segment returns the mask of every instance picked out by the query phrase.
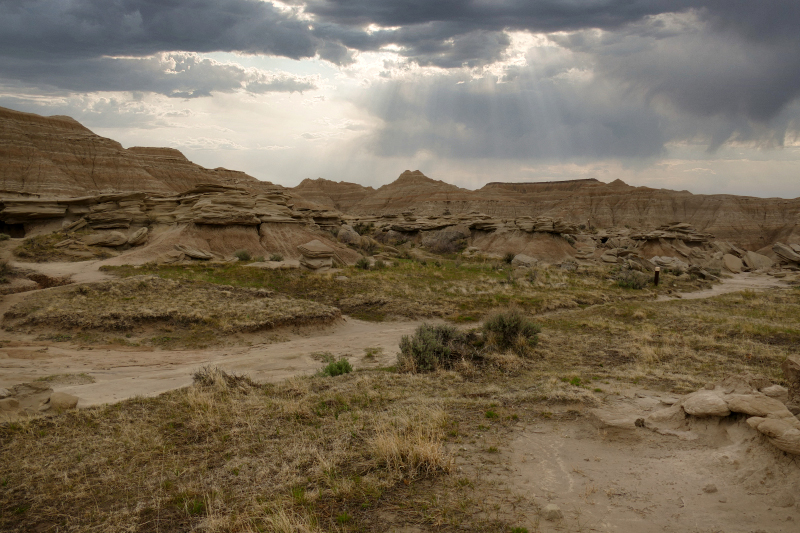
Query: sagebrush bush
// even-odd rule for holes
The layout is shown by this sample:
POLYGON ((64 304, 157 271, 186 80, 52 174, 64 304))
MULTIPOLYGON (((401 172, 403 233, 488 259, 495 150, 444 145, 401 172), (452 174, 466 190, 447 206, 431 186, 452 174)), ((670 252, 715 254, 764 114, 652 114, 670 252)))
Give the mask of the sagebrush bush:
POLYGON ((343 357, 336 361, 331 357, 325 360, 327 363, 319 373, 324 376, 334 377, 352 372, 353 368, 349 361, 343 357))
POLYGON ((425 323, 418 327, 412 336, 403 336, 400 343, 401 352, 398 358, 398 362, 401 368, 423 372, 452 368, 458 362, 464 358, 471 358, 474 354, 474 350, 470 343, 468 336, 452 326, 446 325, 433 325, 425 323))
POLYGON ((631 270, 622 270, 616 277, 616 282, 619 287, 640 290, 645 288, 648 284, 650 280, 649 276, 643 273, 631 270))
POLYGON ((535 345, 538 341, 538 334, 541 330, 540 326, 526 317, 520 309, 513 308, 503 311, 495 312, 486 319, 482 328, 487 344, 495 347, 501 351, 511 350, 520 355, 524 354, 528 348, 535 345))
POLYGON ((365 270, 369 270, 370 268, 370 262, 366 257, 362 257, 355 263, 355 267, 361 269, 365 270))
POLYGON ((516 255, 512 252, 506 252, 503 257, 503 261, 508 264, 511 264, 515 256, 516 255))
POLYGON ((269 261, 278 262, 283 261, 284 259, 283 255, 278 253, 274 253, 270 255, 269 260, 269 261))
POLYGON ((241 249, 243 250, 237 250, 233 255, 241 261, 248 261, 251 259, 251 255, 249 251, 247 250, 241 249))

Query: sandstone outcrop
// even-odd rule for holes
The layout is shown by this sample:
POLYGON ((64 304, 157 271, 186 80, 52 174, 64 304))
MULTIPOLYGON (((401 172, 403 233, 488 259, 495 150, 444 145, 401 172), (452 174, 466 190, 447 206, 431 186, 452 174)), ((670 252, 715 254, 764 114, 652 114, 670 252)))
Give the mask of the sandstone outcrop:
MULTIPOLYGON (((373 191, 363 187, 356 192, 351 183, 341 185, 342 194, 350 195, 351 201, 337 203, 345 214, 360 217, 398 217, 413 209, 415 218, 433 225, 443 217, 482 213, 494 220, 517 225, 522 231, 548 231, 571 234, 580 229, 625 227, 636 228, 630 238, 648 241, 663 239, 695 243, 709 242, 713 238, 734 242, 738 247, 756 251, 777 241, 800 243, 800 227, 796 223, 800 214, 800 199, 754 198, 729 195, 696 195, 688 192, 629 186, 620 181, 605 183, 592 179, 541 183, 490 183, 475 192, 428 178, 418 171, 406 171, 396 181, 373 191), (555 221, 559 219, 568 225, 549 229, 547 218, 555 221), (541 225, 536 229, 537 219, 541 225)), ((328 197, 336 197, 337 183, 325 182, 325 190, 328 197)), ((292 189, 293 193, 303 198, 307 185, 292 189)), ((411 231, 402 220, 404 227, 397 231, 411 231)), ((307 198, 321 198, 315 192, 307 198)), ((439 228, 425 227, 415 229, 430 230, 439 228)))
POLYGON ((302 254, 300 261, 301 266, 310 270, 314 270, 327 269, 333 266, 334 250, 317 239, 297 247, 298 251, 302 254))
MULTIPOLYGON (((686 415, 703 418, 712 417, 725 417, 735 412, 747 416, 747 424, 767 437, 769 441, 779 449, 791 454, 800 455, 800 422, 781 399, 789 399, 787 392, 783 387, 771 384, 766 378, 745 374, 737 376, 732 376, 689 395, 669 408, 654 412, 644 419, 644 426, 661 431, 668 425, 680 425, 684 423, 686 415)), ((787 378, 791 379, 791 372, 787 372, 787 378)))
POLYGON ((256 179, 243 173, 219 169, 207 169, 193 163, 176 149, 135 147, 126 150, 117 142, 97 135, 70 117, 62 116, 47 117, 0 108, 0 192, 9 192, 23 196, 82 196, 107 192, 121 192, 126 191, 171 194, 187 190, 201 183, 261 187, 256 179))

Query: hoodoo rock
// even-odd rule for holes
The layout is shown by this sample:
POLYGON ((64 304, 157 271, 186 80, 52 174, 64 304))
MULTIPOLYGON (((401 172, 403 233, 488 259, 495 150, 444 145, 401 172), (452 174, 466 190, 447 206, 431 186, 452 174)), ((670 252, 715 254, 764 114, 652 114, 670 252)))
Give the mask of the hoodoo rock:
POLYGON ((334 250, 318 240, 314 240, 303 245, 297 247, 298 251, 302 254, 300 261, 301 266, 311 270, 317 270, 329 268, 333 265, 334 250))

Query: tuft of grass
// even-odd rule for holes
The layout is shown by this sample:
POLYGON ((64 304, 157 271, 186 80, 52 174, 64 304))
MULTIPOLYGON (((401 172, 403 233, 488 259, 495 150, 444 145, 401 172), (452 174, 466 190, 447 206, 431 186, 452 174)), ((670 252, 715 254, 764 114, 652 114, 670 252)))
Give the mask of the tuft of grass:
POLYGON ((472 349, 466 336, 454 327, 447 325, 433 325, 425 323, 418 327, 412 336, 405 335, 401 338, 400 347, 401 352, 398 356, 398 366, 404 370, 423 372, 453 368, 457 362, 465 358, 470 358, 472 349))
POLYGON ((503 311, 497 311, 487 318, 482 327, 487 343, 491 346, 496 346, 500 351, 512 350, 519 355, 525 355, 529 348, 538 342, 538 335, 541 331, 541 326, 529 320, 519 308, 510 308, 503 311))
POLYGON ((366 257, 362 257, 357 260, 354 266, 359 269, 365 270, 369 270, 371 265, 370 266, 370 262, 366 257))
POLYGON ((650 277, 644 273, 631 270, 621 270, 615 278, 617 285, 622 288, 641 290, 648 286, 650 282, 650 277))
POLYGON ((503 261, 507 264, 511 264, 513 260, 516 255, 512 252, 506 252, 503 257, 503 261))
POLYGON ((245 249, 241 249, 236 251, 235 251, 233 255, 238 259, 241 261, 250 261, 252 256, 251 257, 251 253, 247 250, 245 249))
POLYGON ((0 233, 0 241, 5 241, 10 239, 10 237, 8 234, 0 233))
POLYGON ((342 357, 337 361, 331 357, 326 360, 326 364, 320 372, 322 376, 334 377, 350 373, 353 369, 352 366, 346 358, 342 357))

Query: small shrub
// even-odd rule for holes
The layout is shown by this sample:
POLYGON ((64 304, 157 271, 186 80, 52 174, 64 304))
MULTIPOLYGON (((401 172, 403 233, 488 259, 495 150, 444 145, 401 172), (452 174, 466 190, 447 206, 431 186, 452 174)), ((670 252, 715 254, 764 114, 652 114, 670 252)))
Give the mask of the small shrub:
POLYGON ((352 372, 353 368, 349 361, 343 357, 337 361, 333 359, 333 356, 325 359, 327 363, 319 373, 323 376, 334 377, 352 372))
POLYGON ((0 233, 0 241, 10 240, 10 236, 8 234, 0 233))
POLYGON ((11 274, 11 268, 7 260, 2 259, 0 262, 0 283, 8 283, 7 276, 11 274))
POLYGON ((257 256, 252 259, 256 262, 263 262, 265 261, 265 257, 263 256, 257 256))
POLYGON ((520 355, 524 354, 528 347, 535 345, 538 341, 538 334, 541 330, 540 326, 526 318, 522 311, 514 307, 505 311, 494 313, 486 319, 482 328, 487 342, 502 351, 510 349, 520 355))
POLYGON ((400 343, 401 352, 398 358, 398 365, 402 368, 413 371, 426 372, 433 371, 441 368, 446 369, 451 368, 463 358, 470 358, 473 354, 473 350, 466 335, 452 326, 446 325, 433 325, 425 323, 420 325, 412 336, 403 336, 400 343))
POLYGON ((506 252, 503 257, 503 261, 507 264, 511 264, 515 256, 516 255, 512 252, 506 252))
POLYGON ((251 255, 249 251, 243 249, 241 250, 237 250, 233 255, 241 261, 247 261, 251 260, 251 255))
POLYGON ((355 263, 355 267, 361 269, 365 270, 369 270, 370 268, 370 262, 366 257, 362 257, 355 263))
POLYGON ((571 235, 567 234, 562 234, 562 236, 570 245, 574 245, 576 241, 575 240, 571 235))
POLYGON ((622 270, 616 277, 616 282, 619 287, 640 290, 645 288, 649 282, 649 276, 643 273, 631 270, 622 270))
POLYGON ((274 253, 269 256, 269 261, 276 262, 280 262, 284 260, 284 258, 282 254, 276 253, 274 253))

